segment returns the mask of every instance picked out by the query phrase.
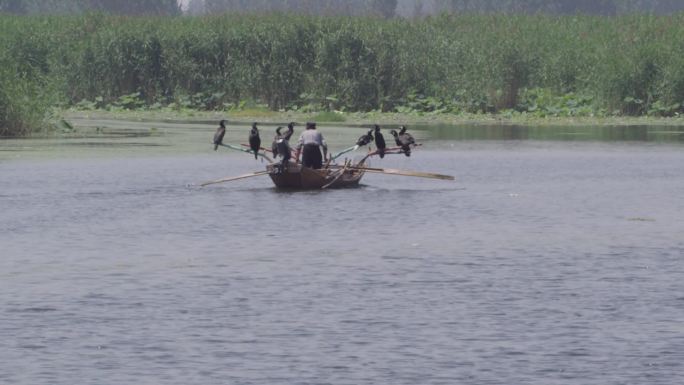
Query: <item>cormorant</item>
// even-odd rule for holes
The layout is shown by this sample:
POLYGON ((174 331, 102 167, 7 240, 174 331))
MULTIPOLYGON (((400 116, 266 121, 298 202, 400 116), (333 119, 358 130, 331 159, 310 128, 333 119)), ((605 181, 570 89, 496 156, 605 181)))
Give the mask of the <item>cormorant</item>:
POLYGON ((386 145, 384 138, 384 137, 380 131, 380 126, 376 124, 374 127, 375 144, 377 148, 377 151, 380 157, 380 158, 384 158, 385 153, 386 145))
POLYGON ((402 142, 407 144, 407 148, 409 148, 409 150, 406 156, 410 156, 410 146, 416 144, 414 137, 406 131, 406 127, 404 126, 400 126, 399 137, 402 142))
POLYGON ((291 149, 289 145, 289 140, 294 132, 294 122, 291 122, 288 126, 288 131, 278 137, 276 144, 278 154, 283 158, 280 164, 280 171, 284 173, 287 169, 288 162, 291 157, 291 149))
POLYGON ((390 134, 394 137, 396 145, 398 146, 402 146, 402 144, 399 138, 397 131, 393 129, 393 130, 390 131, 390 134))
POLYGON ((394 136, 396 144, 401 147, 404 154, 409 158, 411 151, 410 145, 415 143, 415 141, 411 135, 405 132, 405 127, 402 126, 402 130, 404 133, 400 135, 396 130, 391 130, 391 134, 394 136))
POLYGON ((272 149, 273 157, 275 160, 278 154, 278 148, 277 144, 279 139, 281 139, 281 134, 280 130, 283 128, 280 125, 276 130, 276 134, 272 143, 272 149))
POLYGON ((255 122, 252 126, 249 137, 249 143, 250 147, 254 153, 255 159, 257 159, 259 148, 260 150, 261 141, 257 127, 257 123, 255 122))
POLYGON ((226 131, 225 122, 227 121, 223 120, 222 119, 219 123, 220 126, 218 127, 216 132, 214 136, 213 143, 215 145, 214 150, 216 151, 219 145, 221 145, 226 131))
POLYGON ((372 141, 373 141, 373 136, 372 134, 373 130, 371 129, 364 135, 363 135, 357 140, 356 145, 360 146, 364 146, 368 144, 372 141))
POLYGON ((289 141, 294 132, 294 127, 296 123, 294 122, 290 122, 287 127, 288 127, 288 131, 284 134, 286 139, 289 141))
POLYGON ((412 135, 406 132, 406 127, 404 126, 400 126, 399 136, 401 137, 403 136, 408 144, 415 144, 415 140, 412 135))

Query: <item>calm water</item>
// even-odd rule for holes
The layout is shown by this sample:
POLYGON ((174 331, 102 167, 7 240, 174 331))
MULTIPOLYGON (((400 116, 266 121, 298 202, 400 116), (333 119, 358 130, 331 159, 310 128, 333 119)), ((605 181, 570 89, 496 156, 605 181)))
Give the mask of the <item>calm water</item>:
MULTIPOLYGON (((453 174, 454 182, 368 174, 359 189, 314 192, 277 192, 266 176, 202 188, 196 186, 203 181, 262 169, 264 165, 243 154, 209 150, 213 125, 81 121, 81 125, 105 126, 102 134, 85 138, 0 141, 0 384, 614 384, 680 384, 684 375, 684 154, 681 133, 650 134, 638 139, 586 138, 582 140, 540 140, 501 133, 490 139, 464 134, 477 128, 416 132, 426 144, 411 157, 389 157, 372 165, 453 174), (135 128, 134 136, 117 130, 135 128)), ((321 127, 334 148, 341 149, 364 130, 321 127)), ((247 128, 230 128, 227 138, 246 137, 247 128)))

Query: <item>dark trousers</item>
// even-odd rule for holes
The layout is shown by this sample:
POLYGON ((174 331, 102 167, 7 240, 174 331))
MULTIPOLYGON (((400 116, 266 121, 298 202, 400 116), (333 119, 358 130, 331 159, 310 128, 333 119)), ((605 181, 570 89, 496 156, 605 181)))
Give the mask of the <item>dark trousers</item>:
POLYGON ((302 162, 303 166, 315 169, 319 169, 322 168, 322 155, 319 146, 315 144, 308 144, 303 147, 302 162))

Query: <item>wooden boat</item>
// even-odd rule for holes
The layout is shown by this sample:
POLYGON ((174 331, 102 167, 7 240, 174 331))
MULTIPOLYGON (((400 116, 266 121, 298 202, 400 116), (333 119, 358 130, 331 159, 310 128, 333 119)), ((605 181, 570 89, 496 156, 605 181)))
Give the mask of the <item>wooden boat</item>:
POLYGON ((292 189, 305 190, 331 188, 342 188, 358 186, 361 179, 365 173, 365 170, 357 168, 363 167, 362 163, 352 168, 341 167, 326 167, 318 170, 305 167, 298 163, 290 162, 285 170, 282 170, 274 164, 270 164, 265 167, 269 176, 277 188, 284 189, 292 189))
MULTIPOLYGON (((378 154, 378 151, 370 152, 356 163, 346 160, 343 165, 334 163, 335 159, 348 152, 356 150, 360 147, 356 145, 342 151, 329 159, 322 169, 314 169, 303 167, 301 163, 290 161, 285 170, 280 170, 279 163, 264 154, 270 150, 261 148, 265 152, 256 154, 269 162, 264 171, 257 171, 246 174, 204 182, 199 186, 204 186, 231 181, 239 180, 268 174, 277 188, 282 189, 307 190, 335 188, 342 188, 358 186, 361 179, 366 172, 383 174, 427 178, 445 180, 454 180, 454 176, 415 171, 381 168, 371 168, 366 165, 367 159, 378 154)), ((241 147, 228 144, 218 144, 222 146, 234 150, 254 154, 254 152, 241 147)), ((396 154, 404 154, 401 147, 386 148, 385 155, 396 154)))

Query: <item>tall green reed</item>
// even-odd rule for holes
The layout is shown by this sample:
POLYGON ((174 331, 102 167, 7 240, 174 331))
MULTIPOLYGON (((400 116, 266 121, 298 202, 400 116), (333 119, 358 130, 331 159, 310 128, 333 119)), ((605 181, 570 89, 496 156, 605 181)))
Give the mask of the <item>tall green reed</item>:
POLYGON ((544 113, 576 113, 577 109, 563 109, 565 105, 583 104, 582 113, 671 115, 684 112, 684 14, 666 16, 630 15, 616 17, 472 14, 441 16, 417 20, 383 19, 368 17, 319 17, 284 14, 254 15, 230 15, 178 18, 105 16, 97 13, 77 16, 16 17, 0 16, 0 57, 4 64, 2 88, 5 108, 21 94, 41 103, 73 105, 83 100, 96 101, 100 107, 117 104, 126 108, 159 105, 187 106, 204 109, 226 109, 246 101, 266 104, 270 109, 310 109, 359 111, 380 110, 384 111, 495 112, 505 110, 535 113, 542 103, 562 103, 544 113))

